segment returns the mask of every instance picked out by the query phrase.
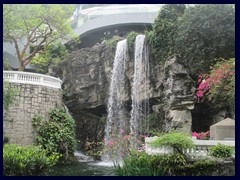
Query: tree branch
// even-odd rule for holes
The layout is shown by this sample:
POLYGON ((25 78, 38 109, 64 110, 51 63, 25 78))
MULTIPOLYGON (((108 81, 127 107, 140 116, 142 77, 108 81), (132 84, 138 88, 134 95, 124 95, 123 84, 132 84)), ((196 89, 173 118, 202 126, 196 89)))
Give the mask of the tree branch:
POLYGON ((16 38, 8 33, 6 35, 11 39, 13 40, 17 54, 18 59, 20 64, 22 63, 22 61, 19 48, 16 38))
POLYGON ((37 28, 39 28, 42 24, 44 22, 40 22, 42 23, 39 23, 39 25, 33 29, 33 30, 29 36, 27 38, 27 43, 25 44, 23 49, 21 53, 21 57, 22 59, 27 49, 32 41, 32 39, 31 39, 34 33, 36 32, 37 28))
POLYGON ((32 53, 23 60, 25 66, 26 65, 27 65, 36 54, 41 48, 42 45, 52 33, 52 29, 50 29, 50 32, 46 34, 44 38, 43 39, 33 51, 32 53))

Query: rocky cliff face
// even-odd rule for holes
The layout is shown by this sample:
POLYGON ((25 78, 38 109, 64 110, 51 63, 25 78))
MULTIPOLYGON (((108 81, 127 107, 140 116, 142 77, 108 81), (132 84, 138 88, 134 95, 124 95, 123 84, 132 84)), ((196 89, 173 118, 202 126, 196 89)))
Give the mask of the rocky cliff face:
MULTIPOLYGON (((75 119, 78 125, 77 134, 81 142, 82 148, 87 140, 97 140, 103 137, 105 121, 107 112, 106 108, 108 96, 108 90, 115 51, 102 44, 98 44, 91 48, 83 48, 75 51, 70 54, 65 61, 60 64, 55 71, 54 76, 60 77, 63 81, 64 102, 75 119)), ((151 112, 156 112, 158 115, 158 120, 157 125, 161 131, 168 131, 173 128, 177 129, 179 128, 190 133, 191 127, 191 115, 190 110, 193 109, 194 101, 194 91, 192 81, 186 70, 182 65, 178 63, 176 57, 174 57, 166 62, 165 66, 156 65, 150 60, 150 79, 147 85, 149 88, 150 106, 151 112)), ((126 64, 127 68, 126 77, 126 81, 122 98, 127 104, 128 114, 131 110, 131 92, 134 69, 134 62, 133 58, 129 57, 126 64)))
POLYGON ((176 57, 174 57, 166 61, 165 66, 165 79, 163 83, 164 88, 163 93, 164 91, 165 117, 165 128, 168 132, 171 129, 177 129, 186 132, 191 132, 192 120, 191 111, 194 107, 195 99, 195 90, 193 82, 187 71, 178 61, 176 57))

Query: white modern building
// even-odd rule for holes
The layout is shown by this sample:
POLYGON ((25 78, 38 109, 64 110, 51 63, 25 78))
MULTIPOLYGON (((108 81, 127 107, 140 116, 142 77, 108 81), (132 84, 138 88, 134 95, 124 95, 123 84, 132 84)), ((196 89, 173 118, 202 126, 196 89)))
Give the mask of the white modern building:
MULTIPOLYGON (((117 34, 121 36, 125 35, 131 31, 142 32, 150 28, 156 17, 162 5, 163 4, 79 4, 73 13, 73 15, 70 19, 71 26, 76 34, 80 36, 81 43, 79 48, 86 47, 90 47, 96 43, 101 41, 105 38, 111 38, 112 36, 117 34)), ((16 52, 15 48, 13 44, 3 42, 3 56, 6 58, 13 69, 17 69, 19 64, 17 59, 16 52)), ((30 71, 35 68, 29 64, 26 68, 27 71, 30 71)), ((24 44, 24 40, 20 45, 20 49, 22 49, 24 44)))

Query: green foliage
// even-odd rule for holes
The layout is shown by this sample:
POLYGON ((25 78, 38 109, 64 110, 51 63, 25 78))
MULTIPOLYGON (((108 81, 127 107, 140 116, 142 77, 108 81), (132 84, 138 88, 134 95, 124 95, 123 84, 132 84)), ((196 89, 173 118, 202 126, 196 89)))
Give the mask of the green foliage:
POLYGON ((144 121, 145 123, 146 121, 150 130, 147 131, 148 136, 159 136, 162 134, 158 132, 161 132, 160 127, 161 123, 160 118, 158 113, 154 112, 149 114, 148 115, 144 121))
POLYGON ((65 58, 63 57, 67 54, 67 50, 65 46, 66 45, 64 45, 60 43, 54 43, 50 45, 49 45, 44 49, 40 51, 39 52, 36 56, 32 59, 31 64, 35 66, 37 71, 37 72, 46 74, 48 72, 48 68, 51 66, 55 65, 59 62, 61 58, 65 58))
POLYGON ((168 57, 176 53, 179 57, 180 63, 183 63, 190 70, 190 74, 194 77, 197 74, 208 73, 210 65, 214 64, 219 57, 226 59, 235 57, 235 11, 233 6, 228 4, 215 4, 197 5, 185 8, 185 5, 169 4, 164 6, 163 6, 153 24, 153 30, 147 33, 148 38, 152 46, 152 54, 155 61, 163 64, 168 57))
POLYGON ((131 32, 127 34, 127 38, 128 48, 130 54, 133 54, 134 52, 135 41, 136 37, 138 34, 137 32, 131 31, 131 32))
POLYGON ((40 126, 41 124, 42 117, 39 115, 34 115, 32 122, 33 125, 36 126, 40 126))
POLYGON ((194 144, 192 140, 190 135, 182 132, 173 132, 175 131, 168 133, 161 136, 155 140, 149 143, 152 147, 166 146, 173 147, 176 152, 180 152, 181 153, 183 149, 191 148, 194 147, 194 144))
POLYGON ((8 110, 9 106, 14 102, 15 98, 15 97, 19 92, 14 88, 10 87, 10 86, 9 82, 4 80, 3 95, 3 106, 5 110, 8 110))
POLYGON ((56 164, 59 158, 60 157, 56 154, 52 154, 51 156, 47 156, 47 154, 46 150, 39 148, 41 147, 35 146, 26 146, 22 147, 14 144, 5 144, 3 148, 3 172, 4 176, 33 176, 44 175, 49 169, 51 167, 56 164))
POLYGON ((113 52, 116 48, 118 41, 120 41, 122 38, 119 36, 113 36, 112 38, 107 40, 106 43, 107 47, 113 50, 113 52))
POLYGON ((210 155, 216 157, 220 158, 231 157, 233 154, 233 147, 225 145, 219 144, 218 145, 210 147, 210 155))
POLYGON ((114 168, 115 175, 122 176, 204 176, 209 175, 215 170, 216 166, 216 162, 211 160, 207 160, 205 159, 192 162, 188 162, 182 154, 178 153, 171 154, 167 155, 149 155, 144 152, 140 153, 132 153, 132 155, 124 159, 122 166, 118 165, 115 165, 114 168))
MULTIPOLYGON (((40 126, 39 127, 37 139, 37 143, 41 145, 43 148, 47 150, 48 154, 57 153, 61 154, 60 162, 63 163, 67 163, 72 160, 74 154, 73 154, 76 148, 76 144, 77 142, 75 136, 75 121, 70 116, 63 111, 65 110, 58 109, 54 109, 50 111, 49 116, 50 114, 50 118, 48 121, 42 122, 40 126)), ((35 117, 35 124, 39 124, 38 119, 37 121, 35 117)))
POLYGON ((166 59, 171 55, 174 53, 174 47, 175 43, 174 40, 176 36, 177 32, 176 30, 177 28, 177 22, 181 17, 186 9, 185 5, 181 4, 167 4, 162 7, 157 17, 154 22, 153 26, 153 30, 149 32, 147 32, 147 36, 151 45, 152 45, 152 52, 153 58, 155 62, 158 62, 163 64, 166 59))
POLYGON ((9 137, 3 137, 3 144, 5 144, 9 143, 10 139, 9 137))
POLYGON ((61 42, 66 41, 71 39, 75 36, 68 20, 72 15, 74 9, 74 5, 58 4, 3 4, 3 37, 5 42, 9 42, 14 44, 16 51, 18 59, 21 63, 20 64, 19 70, 23 70, 31 61, 36 54, 43 50, 43 46, 46 47, 54 42, 61 42), (27 40, 23 43, 24 48, 19 47, 23 41, 18 41, 21 39, 27 40), (29 51, 31 46, 35 46, 34 51, 29 51))
POLYGON ((11 66, 8 61, 6 57, 3 57, 3 70, 12 70, 11 66))
POLYGON ((235 56, 235 14, 234 9, 232 5, 226 4, 207 4, 205 5, 196 5, 187 9, 182 17, 178 22, 178 28, 174 30, 177 31, 177 35, 175 38, 175 52, 181 56, 180 60, 185 66, 189 68, 191 74, 193 75, 205 73, 209 71, 209 67, 214 64, 219 57, 226 59, 231 58, 235 56))
POLYGON ((216 162, 212 160, 204 159, 196 161, 193 163, 188 163, 183 166, 179 166, 177 170, 177 175, 184 176, 209 176, 214 171, 216 171, 216 162))
POLYGON ((160 161, 161 163, 162 156, 151 156, 147 154, 144 152, 140 153, 136 153, 132 152, 133 154, 130 156, 124 159, 123 164, 122 166, 118 165, 118 164, 114 166, 114 169, 115 175, 122 176, 161 176, 163 172, 162 173, 162 168, 160 165, 160 161))

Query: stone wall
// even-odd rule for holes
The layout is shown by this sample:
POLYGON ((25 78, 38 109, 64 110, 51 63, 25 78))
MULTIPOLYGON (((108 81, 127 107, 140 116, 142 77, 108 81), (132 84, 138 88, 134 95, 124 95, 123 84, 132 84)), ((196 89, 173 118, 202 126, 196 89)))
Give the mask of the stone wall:
POLYGON ((50 109, 55 108, 62 107, 62 93, 61 89, 52 88, 39 85, 24 84, 16 83, 10 83, 10 87, 15 89, 17 91, 14 102, 9 108, 8 110, 4 110, 3 134, 3 137, 9 138, 9 142, 18 144, 23 145, 27 145, 32 144, 35 140, 35 132, 34 128, 32 124, 32 118, 37 114, 43 117, 43 120, 48 118, 48 113, 50 109))

